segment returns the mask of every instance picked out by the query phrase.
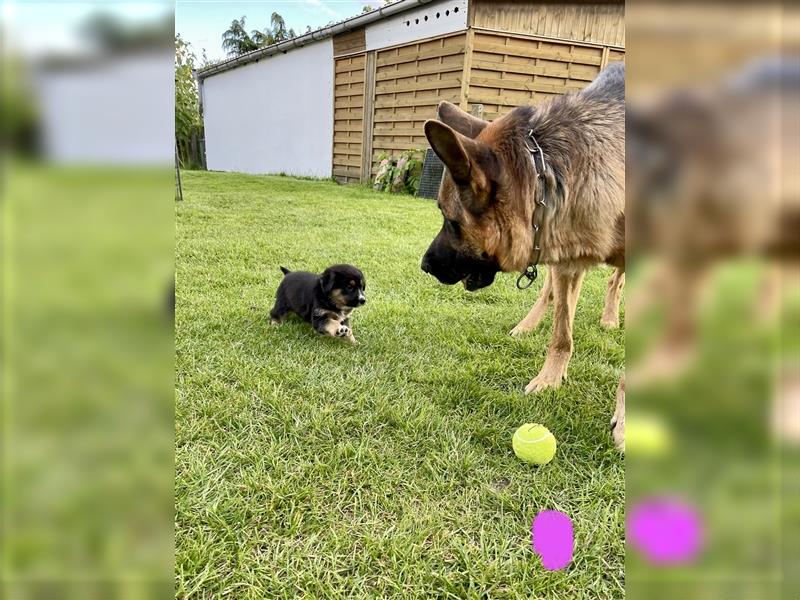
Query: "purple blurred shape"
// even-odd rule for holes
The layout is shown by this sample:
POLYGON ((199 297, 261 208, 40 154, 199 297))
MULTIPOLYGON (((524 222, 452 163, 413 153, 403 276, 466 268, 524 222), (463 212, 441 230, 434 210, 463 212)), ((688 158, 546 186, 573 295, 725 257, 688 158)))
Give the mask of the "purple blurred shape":
POLYGON ((703 540, 703 530, 700 516, 694 508, 680 501, 667 498, 654 498, 639 502, 630 509, 627 524, 627 540, 631 547, 639 551, 650 561, 655 564, 666 565, 690 562, 699 554, 703 540))
POLYGON ((533 522, 531 530, 533 550, 542 557, 542 564, 546 570, 560 570, 567 566, 572 560, 574 542, 572 520, 562 512, 554 510, 546 510, 538 513, 533 522))

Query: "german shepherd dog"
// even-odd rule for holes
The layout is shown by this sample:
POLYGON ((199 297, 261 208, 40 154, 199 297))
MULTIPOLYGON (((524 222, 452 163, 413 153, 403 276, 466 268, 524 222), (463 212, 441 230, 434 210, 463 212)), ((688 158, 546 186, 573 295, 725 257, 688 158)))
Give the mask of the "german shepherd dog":
POLYGON ((538 262, 549 266, 549 290, 542 290, 545 301, 551 296, 554 307, 553 332, 543 367, 526 388, 526 394, 562 384, 573 349, 572 328, 576 304, 586 269, 604 262, 618 269, 608 295, 618 295, 625 266, 625 105, 624 64, 612 63, 586 89, 554 99, 538 107, 520 107, 490 123, 474 118, 448 102, 439 104, 438 119, 425 122, 424 130, 429 143, 446 167, 437 200, 445 222, 422 259, 421 269, 448 286, 460 282, 471 292, 491 284, 497 272, 524 271, 538 262))
POLYGON ((800 266, 800 188, 795 166, 800 162, 800 146, 797 135, 800 75, 796 60, 769 56, 701 87, 684 87, 649 99, 647 103, 627 107, 629 244, 637 256, 650 260, 650 275, 629 303, 631 322, 656 305, 664 311, 664 328, 659 340, 636 365, 629 364, 630 383, 654 383, 682 375, 694 359, 701 336, 699 322, 701 299, 716 268, 743 257, 758 257, 769 266, 754 317, 762 321, 777 314, 780 304, 780 281, 800 266))

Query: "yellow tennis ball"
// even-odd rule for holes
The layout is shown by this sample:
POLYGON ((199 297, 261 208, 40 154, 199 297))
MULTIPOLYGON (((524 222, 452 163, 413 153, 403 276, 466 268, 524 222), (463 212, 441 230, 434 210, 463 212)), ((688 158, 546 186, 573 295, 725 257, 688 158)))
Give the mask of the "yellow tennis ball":
POLYGON ((543 465, 549 463, 554 457, 556 450, 556 440, 552 433, 543 425, 532 423, 528 423, 523 425, 517 429, 512 438, 512 444, 515 454, 521 459, 532 464, 543 465))
POLYGON ((626 440, 626 450, 629 456, 642 456, 650 458, 662 456, 670 452, 673 444, 671 432, 666 422, 655 415, 639 414, 627 414, 625 434, 626 440))

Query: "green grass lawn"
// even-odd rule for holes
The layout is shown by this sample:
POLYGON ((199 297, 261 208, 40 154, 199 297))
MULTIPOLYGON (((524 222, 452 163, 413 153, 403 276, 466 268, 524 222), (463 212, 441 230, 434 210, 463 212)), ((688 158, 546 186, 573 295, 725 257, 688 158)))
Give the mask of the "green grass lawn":
POLYGON ((177 204, 176 593, 179 598, 488 598, 607 599, 624 597, 624 464, 608 434, 616 386, 624 361, 624 332, 603 330, 599 324, 608 269, 588 274, 575 321, 575 349, 567 382, 558 390, 527 397, 521 392, 543 362, 552 319, 548 317, 540 331, 518 340, 507 333, 533 304, 537 291, 517 291, 513 274, 499 276, 492 287, 475 293, 442 285, 419 269, 420 258, 441 224, 435 202, 404 196, 391 196, 327 181, 191 172, 184 174, 185 202, 177 204), (358 347, 316 335, 306 323, 293 320, 273 329, 268 316, 281 275, 278 266, 318 271, 335 262, 352 262, 366 273, 368 305, 355 311, 352 321, 358 347), (573 517, 576 541, 575 561, 563 571, 546 572, 530 546, 530 525, 537 511, 556 508, 573 517), (560 441, 556 459, 539 469, 515 459, 510 438, 520 424, 531 421, 545 423, 560 441))

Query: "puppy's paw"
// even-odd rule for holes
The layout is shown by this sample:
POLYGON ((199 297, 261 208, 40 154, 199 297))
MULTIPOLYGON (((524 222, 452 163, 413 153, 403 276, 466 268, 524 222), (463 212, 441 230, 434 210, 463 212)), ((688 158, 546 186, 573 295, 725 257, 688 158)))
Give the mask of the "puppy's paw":
POLYGON ((281 321, 277 319, 273 318, 271 318, 270 322, 271 326, 275 327, 280 325, 281 323, 281 321))
POLYGON ((350 327, 346 325, 339 325, 335 332, 335 337, 351 337, 352 335, 350 327))

